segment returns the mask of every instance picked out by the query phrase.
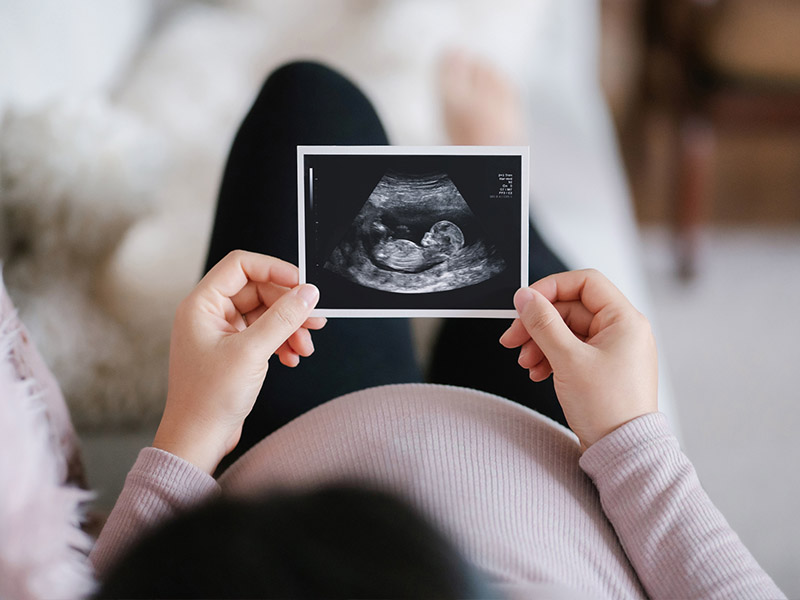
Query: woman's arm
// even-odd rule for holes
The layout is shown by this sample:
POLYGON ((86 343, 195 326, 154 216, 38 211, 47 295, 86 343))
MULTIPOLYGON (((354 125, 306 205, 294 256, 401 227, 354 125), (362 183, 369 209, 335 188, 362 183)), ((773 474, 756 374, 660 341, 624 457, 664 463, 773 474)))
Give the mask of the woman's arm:
POLYGON ((657 413, 657 352, 649 323, 605 277, 593 270, 554 274, 516 293, 515 304, 520 316, 500 340, 507 347, 521 347, 519 362, 536 382, 553 374, 556 392, 570 427, 578 437, 584 452, 580 464, 596 483, 603 507, 647 592, 654 597, 678 598, 699 597, 752 597, 769 598, 784 597, 768 576, 763 572, 701 488, 694 469, 667 428, 663 417, 657 413))
POLYGON ((783 594, 757 563, 702 488, 694 468, 671 433, 663 413, 644 415, 626 424, 589 447, 580 460, 580 465, 593 480, 600 494, 601 503, 642 583, 652 598, 784 598, 783 594))
POLYGON ((301 356, 308 356, 314 351, 309 329, 319 329, 325 325, 325 318, 308 318, 320 294, 313 285, 298 285, 298 271, 293 265, 271 257, 237 250, 228 255, 207 274, 177 310, 171 338, 168 396, 165 409, 152 447, 142 450, 90 557, 100 576, 141 534, 172 515, 219 493, 219 488, 212 476, 221 459, 237 445, 244 420, 252 408, 267 373, 269 359, 275 353, 286 366, 297 366, 301 356))
POLYGON ((172 454, 156 448, 146 448, 141 451, 135 464, 127 476, 124 487, 101 533, 90 554, 90 559, 97 575, 101 580, 105 574, 142 534, 175 515, 219 494, 219 487, 213 477, 198 467, 172 454))

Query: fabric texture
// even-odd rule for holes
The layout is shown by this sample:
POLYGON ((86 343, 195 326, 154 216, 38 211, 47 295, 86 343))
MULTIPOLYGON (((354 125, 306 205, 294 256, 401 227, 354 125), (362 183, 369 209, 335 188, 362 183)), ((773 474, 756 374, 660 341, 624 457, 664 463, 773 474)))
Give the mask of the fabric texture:
POLYGON ((190 463, 164 451, 154 448, 146 448, 141 451, 135 464, 128 475, 122 492, 91 553, 91 559, 98 574, 107 571, 119 557, 122 549, 128 548, 138 535, 149 530, 183 510, 187 510, 201 501, 210 499, 219 493, 219 486, 212 477, 190 463))
POLYGON ((580 459, 580 466, 594 481, 600 494, 603 510, 611 521, 625 550, 651 597, 672 598, 692 597, 713 598, 781 598, 781 592, 766 579, 763 571, 704 492, 693 466, 681 451, 676 439, 670 434, 664 414, 652 414, 624 425, 589 448, 580 459))
POLYGON ((0 276, 0 491, 0 598, 29 599, 50 598, 69 599, 86 597, 95 588, 92 569, 87 556, 92 540, 81 530, 85 507, 91 498, 90 493, 72 484, 76 480, 83 481, 78 448, 68 413, 58 386, 31 342, 6 292, 0 276))
POLYGON ((647 415, 630 422, 594 445, 581 457, 575 435, 553 421, 515 403, 482 392, 446 386, 411 384, 361 390, 321 405, 270 435, 233 464, 217 482, 183 460, 156 449, 143 450, 92 555, 100 576, 141 533, 176 512, 219 493, 248 496, 280 489, 308 489, 335 482, 353 481, 381 487, 407 500, 450 538, 495 589, 509 597, 702 597, 781 598, 781 592, 759 567, 710 502, 660 414, 647 415))
POLYGON ((1 270, 3 266, 0 262, 0 336, 2 336, 2 348, 5 352, 2 358, 14 372, 14 378, 19 381, 27 381, 31 393, 42 405, 44 416, 48 423, 50 445, 57 470, 57 476, 60 483, 72 483, 87 488, 86 476, 81 455, 79 442, 71 420, 70 413, 59 385, 31 338, 27 328, 22 322, 14 305, 7 292, 1 270))

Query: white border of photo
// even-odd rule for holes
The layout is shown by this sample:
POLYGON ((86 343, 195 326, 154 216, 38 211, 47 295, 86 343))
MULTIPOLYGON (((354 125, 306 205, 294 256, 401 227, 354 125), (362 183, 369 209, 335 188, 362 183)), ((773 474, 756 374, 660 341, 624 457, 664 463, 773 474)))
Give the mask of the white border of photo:
MULTIPOLYGON (((520 273, 520 287, 528 287, 529 251, 529 146, 333 146, 303 145, 297 147, 298 219, 298 264, 300 275, 300 283, 307 283, 306 224, 306 212, 305 208, 306 184, 304 161, 305 155, 402 155, 409 156, 426 155, 483 156, 506 155, 520 155, 522 160, 520 191, 520 238, 521 242, 520 273)), ((312 316, 362 318, 394 318, 403 317, 418 318, 422 317, 441 318, 453 317, 468 318, 516 318, 518 314, 512 305, 513 299, 509 297, 509 309, 378 309, 371 308, 349 309, 319 307, 312 312, 312 316)), ((324 291, 320 290, 323 297, 324 291)))

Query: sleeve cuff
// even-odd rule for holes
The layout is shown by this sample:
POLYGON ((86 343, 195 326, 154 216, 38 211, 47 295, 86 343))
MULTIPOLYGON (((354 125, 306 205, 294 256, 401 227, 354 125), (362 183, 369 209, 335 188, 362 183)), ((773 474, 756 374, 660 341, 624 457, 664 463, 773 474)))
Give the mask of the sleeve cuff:
POLYGON ((141 450, 131 471, 129 477, 144 483, 154 483, 169 493, 172 499, 184 507, 199 501, 219 494, 220 488, 215 479, 210 475, 190 462, 163 450, 152 447, 148 447, 141 450))
POLYGON ((580 466, 594 481, 621 462, 635 455, 653 451, 654 447, 662 444, 673 445, 679 447, 677 440, 671 432, 666 417, 663 413, 657 412, 640 416, 624 424, 596 442, 585 451, 579 461, 580 466))

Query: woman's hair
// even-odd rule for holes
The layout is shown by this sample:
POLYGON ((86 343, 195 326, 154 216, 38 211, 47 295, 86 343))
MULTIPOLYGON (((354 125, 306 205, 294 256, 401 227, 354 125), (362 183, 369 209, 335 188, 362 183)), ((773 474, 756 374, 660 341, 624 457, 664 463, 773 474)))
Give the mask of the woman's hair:
POLYGON ((386 493, 343 483, 307 492, 284 492, 253 500, 218 499, 176 518, 143 538, 116 566, 101 585, 99 598, 215 598, 320 597, 331 598, 398 597, 457 598, 483 596, 486 590, 449 542, 404 502, 386 493))

